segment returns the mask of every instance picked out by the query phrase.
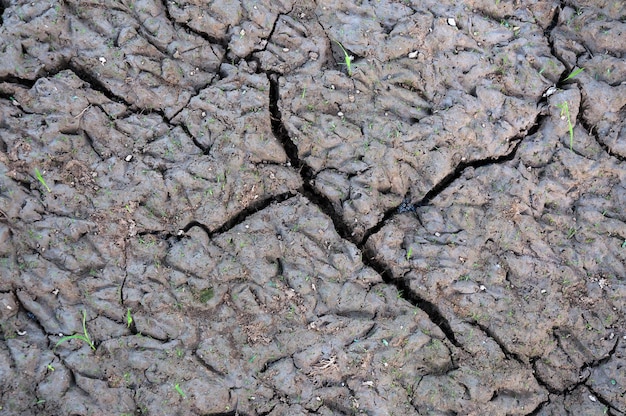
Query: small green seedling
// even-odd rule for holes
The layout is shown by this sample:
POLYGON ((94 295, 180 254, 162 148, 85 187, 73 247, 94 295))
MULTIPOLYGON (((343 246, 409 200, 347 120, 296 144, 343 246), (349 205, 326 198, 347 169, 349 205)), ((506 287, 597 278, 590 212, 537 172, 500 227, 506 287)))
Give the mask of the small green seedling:
POLYGON ((564 80, 564 82, 574 78, 575 77, 579 74, 584 71, 584 68, 580 68, 573 70, 564 80))
POLYGON ((82 327, 83 325, 83 334, 76 334, 69 336, 64 336, 55 344, 55 348, 60 344, 67 341, 74 339, 78 339, 83 341, 90 346, 92 350, 96 350, 95 346, 90 337, 87 331, 86 326, 86 312, 87 311, 83 310, 82 327))
POLYGON ((413 251, 412 247, 409 247, 409 248, 406 254, 406 259, 409 260, 412 258, 413 251))
POLYGON ((352 76, 353 73, 351 64, 353 59, 353 57, 348 54, 346 50, 340 42, 335 40, 334 42, 338 44, 344 54, 344 65, 346 66, 347 70, 349 76, 352 76))
POLYGON ((178 394, 184 399, 186 399, 187 396, 186 395, 183 391, 179 385, 179 383, 176 383, 174 387, 178 394))
POLYGON ((131 309, 129 308, 128 307, 126 315, 126 319, 127 327, 130 328, 133 322, 133 319, 131 313, 131 309))
POLYGON ((39 182, 46 188, 48 192, 51 192, 51 190, 45 181, 41 173, 38 169, 39 168, 35 168, 35 175, 39 182))
POLYGON ((573 143, 574 137, 573 126, 570 115, 569 108, 567 101, 566 101, 561 104, 556 106, 561 110, 561 117, 566 119, 567 120, 569 136, 570 138, 570 150, 573 151, 573 143))

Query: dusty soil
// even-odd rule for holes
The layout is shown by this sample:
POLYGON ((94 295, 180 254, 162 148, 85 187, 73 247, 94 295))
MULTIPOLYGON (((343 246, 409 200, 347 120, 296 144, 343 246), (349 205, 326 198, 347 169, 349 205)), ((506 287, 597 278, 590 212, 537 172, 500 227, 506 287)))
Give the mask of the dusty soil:
POLYGON ((0 414, 5 415, 575 415, 626 415, 626 4, 622 1, 407 0, 345 1, 54 0, 36 1, 2 0, 0 10, 0 414))

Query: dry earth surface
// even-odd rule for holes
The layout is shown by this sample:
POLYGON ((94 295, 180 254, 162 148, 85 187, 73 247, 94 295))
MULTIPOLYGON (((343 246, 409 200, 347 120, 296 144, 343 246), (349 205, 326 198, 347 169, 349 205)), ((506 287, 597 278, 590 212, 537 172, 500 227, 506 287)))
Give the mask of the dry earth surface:
POLYGON ((370 0, 161 0, 0 1, 0 414, 5 415, 626 415, 626 5, 625 1, 370 0))

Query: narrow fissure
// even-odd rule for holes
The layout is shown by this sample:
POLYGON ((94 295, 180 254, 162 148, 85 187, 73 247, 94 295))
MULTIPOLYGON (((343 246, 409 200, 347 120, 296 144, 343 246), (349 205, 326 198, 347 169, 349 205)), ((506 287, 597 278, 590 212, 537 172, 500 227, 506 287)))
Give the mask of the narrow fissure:
POLYGON ((89 84, 90 88, 103 94, 110 100, 114 102, 122 104, 130 109, 133 107, 122 98, 118 96, 113 93, 99 80, 94 76, 87 72, 78 65, 70 61, 67 67, 71 71, 82 80, 89 84))
POLYGON ((182 233, 177 236, 180 239, 184 233, 195 227, 201 228, 210 238, 216 235, 224 233, 228 231, 237 225, 245 221, 249 217, 275 203, 283 202, 295 196, 297 194, 293 191, 289 191, 278 195, 271 196, 267 198, 255 201, 240 211, 235 215, 225 222, 219 227, 213 230, 205 224, 194 220, 181 229, 182 233))
MULTIPOLYGON (((473 168, 475 169, 491 165, 504 163, 513 160, 516 156, 518 150, 524 138, 535 134, 540 128, 547 115, 540 111, 537 115, 532 125, 527 131, 523 131, 509 140, 512 144, 511 150, 507 153, 501 156, 460 163, 456 168, 431 188, 421 199, 414 203, 410 202, 410 195, 407 195, 402 203, 398 206, 390 209, 385 212, 382 219, 374 226, 366 231, 362 239, 361 244, 365 244, 372 235, 378 233, 387 222, 398 213, 413 212, 415 213, 417 208, 427 206, 439 195, 453 183, 461 177, 467 168, 473 168)), ((543 97, 536 105, 540 107, 547 103, 547 98, 543 97)))

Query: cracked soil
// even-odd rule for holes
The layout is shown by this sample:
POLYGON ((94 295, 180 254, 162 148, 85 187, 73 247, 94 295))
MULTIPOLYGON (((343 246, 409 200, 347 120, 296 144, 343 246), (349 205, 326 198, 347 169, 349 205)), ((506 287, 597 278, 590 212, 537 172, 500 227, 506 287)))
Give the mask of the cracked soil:
POLYGON ((626 415, 626 2, 617 0, 419 0, 118 0, 1 0, 0 11, 0 415, 626 415))

